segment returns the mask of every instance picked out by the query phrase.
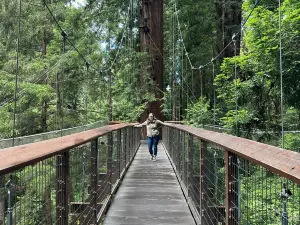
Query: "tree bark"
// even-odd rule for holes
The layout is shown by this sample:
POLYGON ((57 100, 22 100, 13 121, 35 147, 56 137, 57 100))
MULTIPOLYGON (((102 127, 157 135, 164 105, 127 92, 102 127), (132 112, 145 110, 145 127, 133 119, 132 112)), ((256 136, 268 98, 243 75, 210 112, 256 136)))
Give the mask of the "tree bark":
POLYGON ((47 42, 46 33, 45 29, 43 33, 42 46, 42 58, 45 58, 47 51, 47 42))
MULTIPOLYGON (((216 3, 217 21, 217 42, 216 47, 217 53, 221 52, 231 41, 234 34, 235 34, 240 30, 241 24, 242 1, 243 0, 232 0, 228 1, 224 0, 220 0, 216 3)), ((221 56, 221 59, 228 57, 234 57, 234 45, 232 44, 227 47, 221 56)), ((240 49, 240 42, 237 36, 237 55, 239 55, 240 49)))
MULTIPOLYGON (((161 109, 163 93, 163 72, 164 68, 163 61, 163 16, 163 0, 142 0, 141 15, 141 30, 140 35, 141 47, 141 51, 148 51, 151 63, 150 76, 156 86, 155 93, 156 101, 149 103, 146 110, 141 116, 141 121, 146 120, 147 116, 151 112, 160 120, 164 120, 164 118, 161 109)), ((141 74, 141 81, 145 80, 147 72, 142 67, 141 74)))
POLYGON ((43 100, 42 105, 42 109, 41 122, 42 132, 47 132, 47 113, 48 105, 46 100, 43 100))

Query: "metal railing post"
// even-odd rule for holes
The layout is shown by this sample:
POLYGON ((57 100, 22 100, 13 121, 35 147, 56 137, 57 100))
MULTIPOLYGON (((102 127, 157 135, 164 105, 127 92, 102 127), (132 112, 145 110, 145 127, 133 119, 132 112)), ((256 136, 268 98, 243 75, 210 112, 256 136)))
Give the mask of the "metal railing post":
POLYGON ((132 159, 132 151, 133 153, 132 144, 133 136, 132 135, 132 131, 131 127, 128 127, 129 133, 129 150, 130 156, 129 161, 133 160, 132 159))
POLYGON ((57 184, 56 189, 57 187, 56 196, 56 220, 58 225, 64 225, 68 224, 68 200, 69 184, 68 180, 69 176, 69 152, 65 152, 60 155, 56 157, 56 178, 57 184))
POLYGON ((98 140, 97 138, 93 140, 92 139, 91 146, 91 191, 92 189, 91 194, 90 192, 92 198, 90 202, 90 208, 93 210, 92 215, 91 223, 96 224, 97 222, 98 206, 97 208, 98 190, 99 175, 98 177, 99 171, 99 167, 98 148, 98 140))
POLYGON ((7 189, 8 199, 8 203, 7 201, 8 205, 7 210, 8 218, 7 223, 8 221, 8 225, 12 225, 13 223, 12 210, 11 195, 12 195, 11 190, 11 180, 10 180, 6 183, 5 188, 7 189))
POLYGON ((123 131, 124 135, 123 133, 123 154, 124 166, 124 170, 126 170, 127 160, 127 128, 124 128, 123 131))
POLYGON ((238 167, 238 160, 236 155, 226 150, 224 154, 225 158, 225 167, 226 173, 225 173, 226 195, 226 200, 225 204, 226 210, 226 225, 235 225, 239 224, 238 211, 238 184, 236 180, 237 179, 238 167))
POLYGON ((188 180, 187 185, 188 193, 188 197, 192 198, 192 194, 193 194, 191 189, 192 187, 193 175, 192 177, 193 171, 193 157, 194 153, 193 142, 193 135, 189 134, 188 147, 188 180))
POLYGON ((287 202, 285 201, 283 201, 282 205, 283 205, 282 220, 282 225, 288 225, 288 221, 287 206, 287 202))
POLYGON ((205 156, 207 153, 207 142, 202 140, 201 139, 200 156, 200 209, 201 223, 202 225, 206 225, 207 223, 205 217, 207 212, 206 205, 206 201, 207 195, 206 193, 207 189, 206 184, 205 161, 205 156))
POLYGON ((117 169, 118 179, 120 179, 121 171, 121 130, 118 130, 117 133, 117 158, 118 162, 117 165, 117 169))
POLYGON ((113 134, 111 131, 108 135, 108 140, 107 157, 107 171, 109 182, 109 193, 111 196, 112 192, 112 161, 113 145, 113 134))
POLYGON ((175 162, 176 170, 178 173, 179 163, 179 159, 180 145, 179 146, 180 142, 180 132, 178 129, 176 132, 176 157, 175 162))

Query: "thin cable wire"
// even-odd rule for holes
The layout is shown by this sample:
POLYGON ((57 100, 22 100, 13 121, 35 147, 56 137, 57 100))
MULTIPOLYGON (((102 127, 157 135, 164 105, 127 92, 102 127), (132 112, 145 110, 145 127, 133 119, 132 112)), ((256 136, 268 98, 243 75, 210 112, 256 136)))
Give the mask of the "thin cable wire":
MULTIPOLYGON (((36 84, 38 82, 55 68, 64 58, 62 56, 54 65, 42 74, 39 76, 31 80, 28 79, 22 82, 23 83, 28 82, 32 84, 36 84)), ((13 102, 14 97, 10 97, 12 98, 9 98, 0 103, 0 108, 4 107, 6 104, 11 103, 12 100, 13 102)), ((20 99, 21 96, 24 96, 21 94, 25 93, 25 89, 22 89, 18 94, 20 99)), ((69 52, 66 54, 68 55, 71 53, 69 52)))
POLYGON ((185 53, 191 67, 192 70, 194 68, 190 59, 189 54, 186 48, 186 45, 185 45, 181 29, 181 27, 179 19, 177 12, 177 8, 176 3, 175 1, 175 14, 177 19, 177 23, 179 31, 180 37, 182 41, 184 50, 185 50, 185 53))
POLYGON ((14 146, 15 142, 16 130, 15 132, 16 120, 16 115, 17 99, 18 85, 19 67, 19 57, 20 41, 21 23, 22 4, 22 0, 19 0, 19 11, 18 28, 18 32, 17 45, 17 49, 16 66, 15 84, 14 99, 14 104, 13 121, 13 135, 12 146, 14 146))
POLYGON ((214 113, 213 118, 214 122, 214 126, 216 126, 216 98, 215 87, 213 83, 215 78, 215 67, 214 63, 212 63, 213 69, 213 79, 212 83, 213 87, 213 99, 214 97, 213 102, 214 100, 213 105, 214 103, 213 108, 213 115, 214 113))
POLYGON ((238 104, 237 87, 237 51, 236 40, 234 40, 234 46, 235 62, 235 78, 234 82, 235 86, 235 118, 236 132, 238 133, 236 133, 239 137, 238 128, 238 104))
MULTIPOLYGON (((56 18, 46 2, 46 0, 43 0, 44 3, 47 9, 51 15, 53 19, 57 25, 59 29, 61 32, 61 34, 66 34, 66 33, 62 28, 56 18)), ((67 37, 67 41, 73 48, 75 50, 85 63, 89 63, 88 62, 84 56, 78 49, 72 41, 68 39, 68 35, 67 37)), ((91 65, 89 66, 95 70, 97 70, 97 68, 90 64, 91 65)))
MULTIPOLYGON (((150 34, 148 34, 149 37, 151 41, 155 47, 158 51, 159 53, 164 59, 165 61, 165 59, 161 52, 156 45, 150 34)), ((183 80, 186 84, 189 90, 191 91, 194 98, 195 99, 196 99, 195 95, 193 91, 189 85, 188 85, 187 81, 183 78, 183 80)))
POLYGON ((280 81, 281 101, 281 125, 282 143, 282 148, 286 147, 285 146, 284 129, 284 107, 283 103, 284 99, 283 92, 283 70, 282 53, 282 32, 281 15, 281 0, 279 0, 279 40, 280 48, 279 46, 280 60, 280 81))
MULTIPOLYGON (((201 65, 197 68, 192 67, 195 69, 199 69, 209 66, 211 64, 222 55, 225 50, 233 43, 233 40, 231 40, 219 53, 218 55, 214 57, 211 61, 203 65, 201 65)), ((240 29, 235 35, 235 37, 239 36, 243 30, 250 17, 255 9, 258 5, 260 1, 261 0, 256 0, 255 4, 252 9, 248 16, 247 17, 245 21, 242 25, 240 29)))
POLYGON ((120 46, 122 46, 126 31, 127 31, 127 26, 126 26, 128 21, 130 10, 130 5, 132 1, 133 0, 130 0, 129 3, 127 14, 125 21, 124 31, 123 32, 121 40, 118 45, 118 49, 115 57, 113 61, 109 67, 109 68, 103 71, 103 72, 107 72, 107 71, 111 70, 117 59, 120 51, 120 46))

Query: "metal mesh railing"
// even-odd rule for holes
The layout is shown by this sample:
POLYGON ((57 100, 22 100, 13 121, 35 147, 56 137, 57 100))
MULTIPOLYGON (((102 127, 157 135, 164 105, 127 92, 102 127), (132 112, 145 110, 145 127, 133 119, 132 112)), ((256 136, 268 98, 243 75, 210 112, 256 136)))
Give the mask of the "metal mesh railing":
POLYGON ((30 145, 22 150, 22 146, 2 151, 12 157, 10 162, 6 163, 0 163, 0 224, 19 225, 48 225, 56 224, 60 225, 73 224, 95 224, 100 222, 112 197, 120 183, 136 152, 140 142, 140 129, 133 128, 132 125, 121 125, 109 126, 65 137, 58 140, 55 139, 30 145), (39 153, 39 149, 44 150, 39 153), (24 160, 24 156, 28 158, 24 160))
POLYGON ((300 167, 300 154, 263 144, 232 136, 179 125, 166 125, 163 131, 163 142, 189 205, 197 224, 206 225, 224 224, 233 225, 242 224, 251 225, 275 225, 300 224, 300 176, 298 172, 300 167))

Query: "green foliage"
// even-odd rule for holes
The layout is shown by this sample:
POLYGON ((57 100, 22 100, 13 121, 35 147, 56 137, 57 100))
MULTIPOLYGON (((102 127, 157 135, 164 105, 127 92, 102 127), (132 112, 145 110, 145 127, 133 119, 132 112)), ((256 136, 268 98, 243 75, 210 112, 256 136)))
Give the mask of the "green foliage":
MULTIPOLYGON (((300 134, 298 133, 286 133, 284 136, 285 139, 284 144, 284 148, 290 150, 298 152, 300 152, 300 134)), ((282 146, 282 139, 280 142, 280 146, 282 146)))
MULTIPOLYGON (((150 79, 140 80, 140 68, 150 65, 148 54, 136 51, 138 39, 137 21, 134 21, 133 16, 137 17, 136 8, 138 4, 134 3, 135 9, 128 14, 128 1, 110 0, 106 5, 97 1, 91 2, 85 7, 74 7, 71 0, 63 0, 47 3, 59 24, 68 35, 64 54, 61 31, 43 3, 39 0, 29 2, 22 2, 22 9, 20 41, 19 64, 15 133, 19 136, 28 135, 86 124, 101 120, 107 121, 110 109, 108 99, 110 88, 112 92, 113 114, 113 120, 133 121, 137 119, 145 107, 146 103, 154 100, 155 86, 150 79), (130 32, 125 32, 132 20, 135 28, 130 32), (109 75, 106 71, 111 71, 112 79, 111 89, 109 83, 109 75), (86 65, 83 56, 91 65, 87 72, 86 65), (142 82, 144 88, 140 88, 142 82)), ((8 139, 12 136, 16 66, 16 40, 18 36, 18 1, 10 1, 4 0, 0 7, 0 16, 1 20, 0 29, 0 82, 2 89, 0 93, 0 137, 8 139)))
POLYGON ((227 128, 234 131, 235 135, 241 128, 244 132, 253 122, 254 118, 253 119, 253 114, 249 113, 250 112, 244 109, 243 109, 241 110, 231 110, 226 113, 225 117, 223 117, 222 116, 221 121, 225 128, 227 128))
POLYGON ((186 118, 189 124, 202 124, 202 125, 211 123, 212 121, 212 113, 210 109, 210 103, 208 99, 204 97, 203 98, 199 98, 199 99, 196 103, 192 105, 188 105, 187 112, 187 116, 186 118))

